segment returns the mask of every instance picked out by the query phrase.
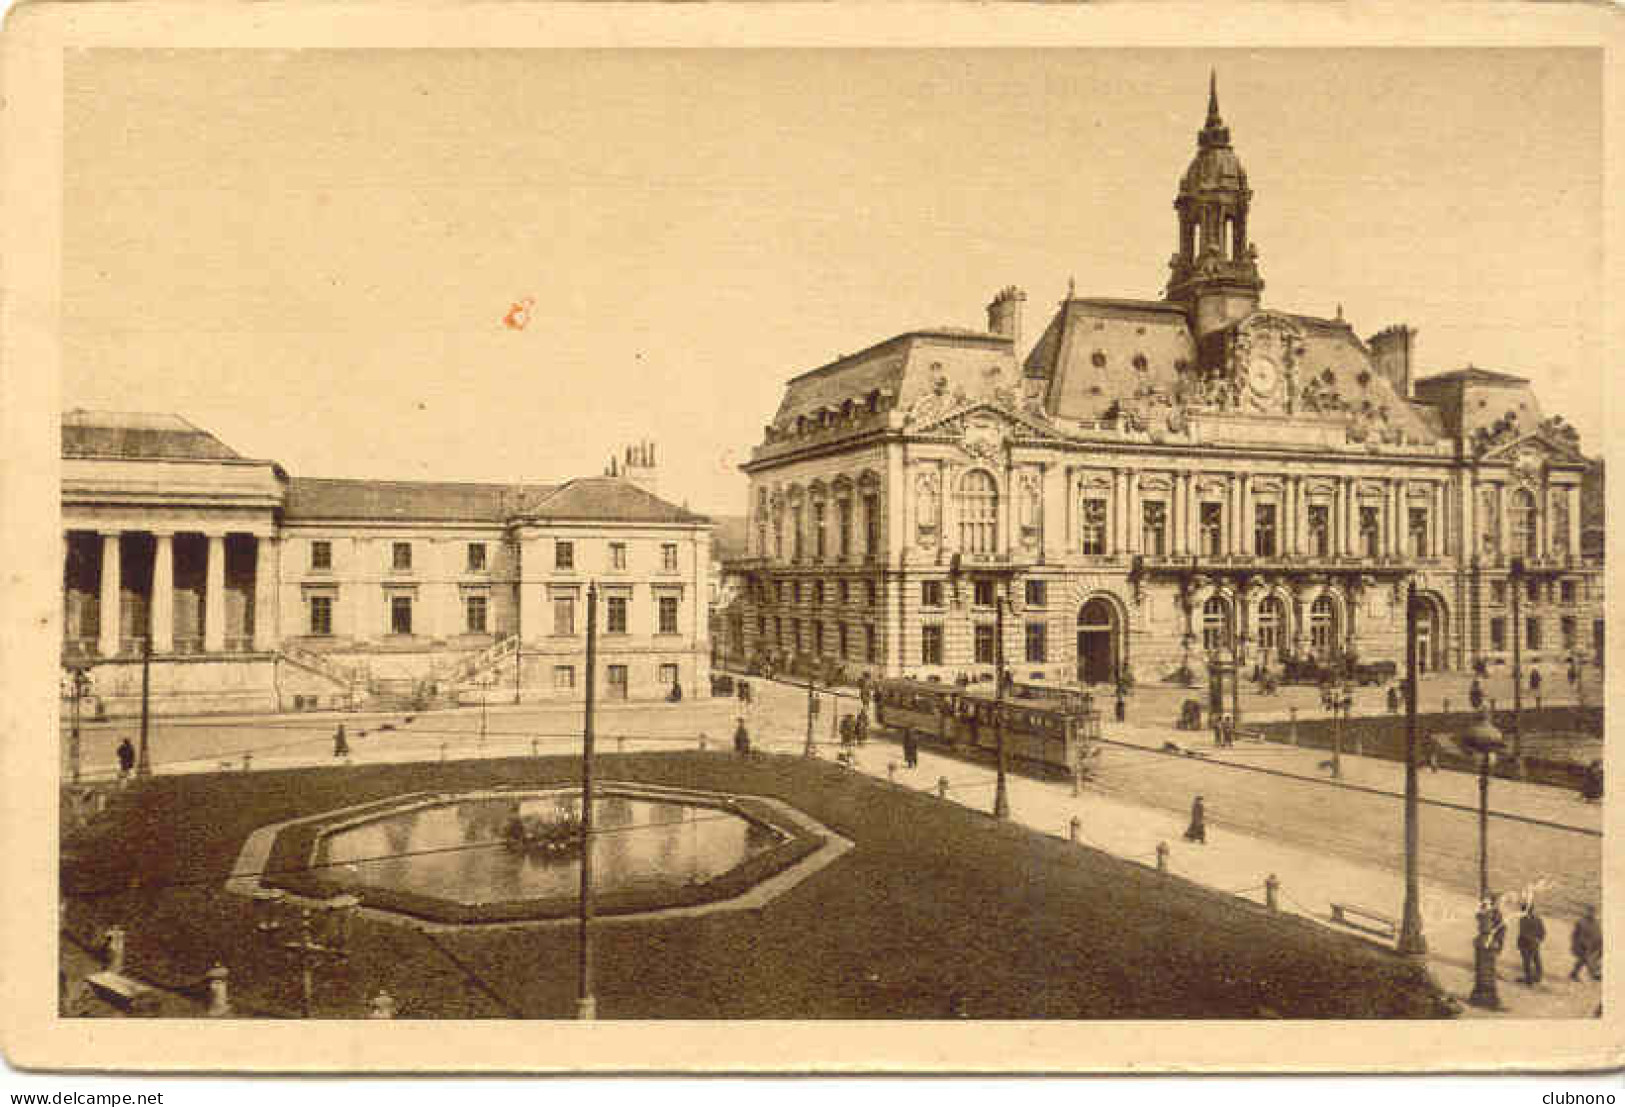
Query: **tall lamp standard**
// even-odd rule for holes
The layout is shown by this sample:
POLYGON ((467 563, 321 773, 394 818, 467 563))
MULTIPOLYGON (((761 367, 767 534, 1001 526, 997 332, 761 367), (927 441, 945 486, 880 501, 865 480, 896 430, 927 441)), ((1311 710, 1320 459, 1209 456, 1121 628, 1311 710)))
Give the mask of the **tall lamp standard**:
POLYGON ((1331 771, 1332 779, 1342 779, 1341 764, 1342 740, 1344 723, 1351 713, 1353 697, 1352 689, 1346 684, 1339 688, 1333 688, 1330 693, 1329 705, 1334 716, 1334 747, 1331 771))
POLYGON ((997 599, 995 629, 995 690, 994 719, 997 753, 996 787, 993 808, 994 818, 1007 819, 1010 813, 1007 786, 1006 745, 1002 713, 1003 693, 1006 679, 1004 641, 1004 613, 1008 598, 1001 594, 997 599))
POLYGON ((1496 979, 1493 925, 1493 906, 1489 901, 1488 854, 1488 796, 1490 772, 1496 756, 1507 748, 1499 730, 1494 725, 1486 711, 1485 715, 1462 736, 1461 744, 1479 757, 1479 898, 1478 931, 1474 945, 1474 987, 1468 1003, 1487 1008, 1500 1008, 1496 979))
POLYGON ((70 686, 70 697, 72 714, 69 747, 70 779, 73 784, 80 784, 82 769, 81 713, 83 699, 90 692, 91 682, 86 665, 74 663, 68 666, 70 686))
POLYGON ((1526 569, 1525 559, 1515 556, 1510 562, 1512 601, 1513 711, 1509 725, 1511 736, 1511 758, 1514 770, 1522 778, 1524 770, 1520 725, 1523 681, 1521 666, 1521 644, 1522 620, 1521 607, 1526 569))
POLYGON ((1232 736, 1240 727, 1242 718, 1240 707, 1240 690, 1242 675, 1247 657, 1248 637, 1244 629, 1238 635, 1233 653, 1232 680, 1232 719, 1231 730, 1232 736))
POLYGON ((1406 617, 1406 714, 1404 818, 1405 862, 1405 896, 1397 947, 1400 954, 1419 955, 1427 951, 1420 910, 1419 849, 1419 800, 1417 712, 1418 690, 1418 601, 1416 584, 1413 578, 1407 590, 1406 617))
POLYGON ((150 685, 151 637, 143 637, 142 642, 142 692, 138 756, 136 771, 137 777, 147 777, 152 774, 149 745, 150 685))

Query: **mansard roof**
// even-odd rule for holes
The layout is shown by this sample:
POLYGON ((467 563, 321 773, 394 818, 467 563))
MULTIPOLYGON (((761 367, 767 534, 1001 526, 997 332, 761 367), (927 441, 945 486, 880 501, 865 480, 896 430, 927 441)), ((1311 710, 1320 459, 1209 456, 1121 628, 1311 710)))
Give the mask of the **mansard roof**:
POLYGON ((161 413, 110 412, 76 409, 61 415, 61 449, 63 457, 176 460, 242 460, 242 456, 213 435, 177 415, 161 413))
POLYGON ((551 492, 555 486, 293 477, 289 482, 283 517, 289 522, 346 520, 390 522, 459 522, 497 525, 503 523, 524 498, 551 492))
POLYGON ((1417 379, 1418 384, 1428 383, 1461 382, 1517 385, 1530 383, 1528 378, 1504 372, 1494 371, 1470 365, 1464 368, 1417 379))
POLYGON ((571 521, 694 524, 706 524, 711 521, 707 517, 666 501, 621 477, 600 476, 575 479, 538 494, 527 494, 522 505, 513 514, 528 519, 539 519, 562 522, 571 521))

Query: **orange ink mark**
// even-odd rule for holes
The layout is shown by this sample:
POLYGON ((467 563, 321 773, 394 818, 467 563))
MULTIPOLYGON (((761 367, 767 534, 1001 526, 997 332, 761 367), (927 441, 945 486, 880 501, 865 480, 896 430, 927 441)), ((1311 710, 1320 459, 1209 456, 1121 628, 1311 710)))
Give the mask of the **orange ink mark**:
POLYGON ((529 324, 531 311, 535 302, 533 298, 527 297, 520 301, 513 303, 503 319, 504 326, 516 330, 523 330, 529 324))

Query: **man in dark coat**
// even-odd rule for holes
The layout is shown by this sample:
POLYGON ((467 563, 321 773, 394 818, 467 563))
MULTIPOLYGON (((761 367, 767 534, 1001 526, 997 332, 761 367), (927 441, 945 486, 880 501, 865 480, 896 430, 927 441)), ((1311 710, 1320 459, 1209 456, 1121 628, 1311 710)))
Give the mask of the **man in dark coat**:
POLYGON ((1469 694, 1469 700, 1471 708, 1476 712, 1481 709, 1484 699, 1484 695, 1482 687, 1478 679, 1474 679, 1470 687, 1469 694))
POLYGON ((916 768, 918 761, 918 739, 913 727, 904 727, 902 739, 902 744, 905 766, 910 769, 916 768))
POLYGON ((1205 809, 1203 797, 1199 795, 1193 800, 1190 823, 1184 835, 1186 840, 1205 844, 1206 840, 1205 829, 1205 809))
POLYGON ((134 767, 136 756, 134 748, 127 736, 118 745, 116 753, 119 766, 120 777, 125 778, 129 776, 134 767))
POLYGON ((1125 722, 1126 718, 1126 699, 1122 687, 1119 688, 1116 695, 1115 704, 1115 720, 1120 723, 1125 722))
POLYGON ((350 752, 344 726, 340 724, 335 733, 333 741, 333 758, 347 758, 350 752))
POLYGON ((1532 902, 1526 902, 1523 907, 1518 926, 1517 945, 1522 961, 1525 985, 1532 986, 1539 983, 1544 975, 1541 957, 1541 947, 1546 935, 1544 923, 1532 902))
POLYGON ((1387 709, 1389 714, 1398 714, 1400 703, 1400 694, 1396 686, 1390 686, 1387 693, 1387 709))
POLYGON ((1578 981, 1582 970, 1588 971, 1594 981, 1601 980, 1602 934, 1596 915, 1595 906, 1587 904, 1582 916, 1574 925, 1571 937, 1571 952, 1576 960, 1569 980, 1578 981))
POLYGON ((735 753, 741 756, 748 756, 750 752, 750 741, 743 717, 738 719, 733 738, 735 753))

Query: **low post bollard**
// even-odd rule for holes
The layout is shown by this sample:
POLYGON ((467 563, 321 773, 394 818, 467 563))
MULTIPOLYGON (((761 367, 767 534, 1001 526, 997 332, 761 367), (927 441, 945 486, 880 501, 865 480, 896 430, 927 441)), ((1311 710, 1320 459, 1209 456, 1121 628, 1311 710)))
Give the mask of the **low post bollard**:
POLYGON ((530 743, 531 753, 532 757, 539 756, 539 739, 533 737, 530 743))
POLYGON ((447 760, 447 743, 441 742, 439 748, 439 760, 443 763, 447 760))
POLYGON ((1266 878, 1264 885, 1266 907, 1272 912, 1279 911, 1279 894, 1280 882, 1277 876, 1271 872, 1266 878))
POLYGON ((1079 841, 1081 826, 1081 819, 1075 816, 1070 819, 1068 826, 1068 835, 1069 841, 1075 844, 1079 841))
POLYGON ((939 798, 945 800, 948 798, 949 782, 945 776, 941 776, 937 783, 937 790, 939 798))
POLYGON ((1156 848, 1156 863, 1157 871, 1165 873, 1168 869, 1169 848, 1166 842, 1159 842, 1156 848))
POLYGON ((888 762, 887 767, 888 784, 895 784, 895 776, 897 767, 895 762, 888 762))
POLYGON ((207 1013, 209 1017, 227 1017, 233 1013, 230 1004, 228 986, 229 971, 222 963, 216 962, 206 973, 209 992, 209 1007, 207 1013))
POLYGON ((386 991, 382 990, 371 999, 367 1018, 372 1019, 394 1019, 396 1015, 396 1000, 386 991))
POLYGON ((1289 741, 1292 746, 1296 747, 1298 744, 1297 717, 1297 710, 1296 706, 1289 706, 1289 741))
POLYGON ((1447 697, 1443 699, 1442 706, 1443 713, 1448 714, 1451 710, 1451 700, 1447 697))
POLYGON ((701 732, 698 737, 698 749, 703 752, 707 750, 708 744, 708 736, 703 732, 701 732))
POLYGON ((251 770, 253 753, 245 753, 243 756, 243 771, 247 772, 251 770))
POLYGON ((127 931, 121 926, 114 925, 105 932, 104 941, 108 971, 116 974, 123 972, 125 960, 127 931))

